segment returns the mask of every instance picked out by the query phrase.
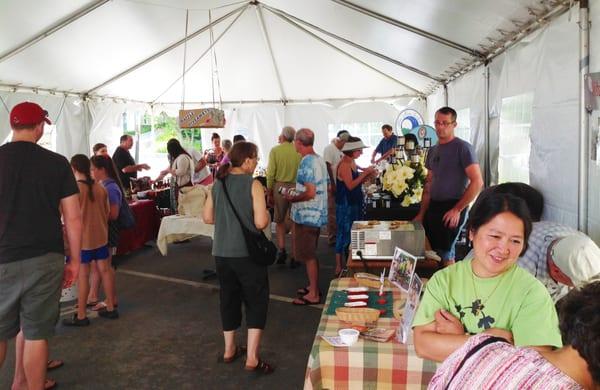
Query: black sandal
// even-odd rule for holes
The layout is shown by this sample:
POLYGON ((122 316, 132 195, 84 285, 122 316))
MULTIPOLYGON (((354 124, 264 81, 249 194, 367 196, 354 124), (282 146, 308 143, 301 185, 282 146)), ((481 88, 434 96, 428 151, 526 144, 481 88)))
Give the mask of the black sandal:
MULTIPOLYGON (((302 296, 307 295, 309 293, 308 286, 307 287, 301 288, 296 291, 297 295, 302 296)), ((320 289, 318 292, 319 297, 323 296, 322 295, 320 289)))
POLYGON ((248 371, 253 372, 257 374, 263 375, 267 375, 273 373, 275 369, 275 368, 268 363, 259 359, 257 366, 253 367, 245 366, 245 370, 248 371))

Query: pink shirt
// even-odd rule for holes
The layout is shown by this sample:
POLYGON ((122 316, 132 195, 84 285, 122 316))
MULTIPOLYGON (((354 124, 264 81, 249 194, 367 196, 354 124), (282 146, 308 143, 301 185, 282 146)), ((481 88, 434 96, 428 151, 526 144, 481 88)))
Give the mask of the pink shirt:
MULTIPOLYGON (((449 389, 487 389, 491 390, 522 389, 583 389, 580 385, 549 362, 536 351, 526 347, 517 347, 505 342, 495 342, 485 346, 468 358, 455 376, 450 385, 449 389)), ((466 353, 490 336, 483 334, 479 334, 472 337, 459 349, 449 356, 437 370, 427 389, 444 389, 463 359, 466 353)))

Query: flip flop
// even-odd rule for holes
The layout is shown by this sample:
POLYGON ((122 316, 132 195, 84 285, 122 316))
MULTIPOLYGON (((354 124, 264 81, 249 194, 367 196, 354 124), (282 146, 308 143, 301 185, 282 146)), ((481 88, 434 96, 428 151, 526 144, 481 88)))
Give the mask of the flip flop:
POLYGON ((270 374, 274 372, 275 368, 268 363, 259 359, 257 366, 253 367, 245 366, 245 370, 251 372, 262 375, 266 375, 270 374))
MULTIPOLYGON (((297 295, 303 296, 308 294, 309 293, 308 286, 307 287, 301 288, 296 291, 297 295)), ((318 294, 320 298, 322 296, 321 291, 319 290, 318 294)))
MULTIPOLYGON (((90 309, 93 311, 102 311, 107 309, 107 305, 104 301, 100 301, 102 302, 99 302, 94 306, 90 309)), ((114 308, 118 308, 118 304, 116 304, 115 303, 114 308)))
POLYGON ((228 364, 233 362, 239 358, 240 357, 246 354, 247 348, 244 346, 236 346, 235 352, 233 356, 226 358, 221 355, 218 360, 218 362, 228 364))
POLYGON ((299 297, 292 301, 293 306, 294 305, 302 306, 311 305, 316 305, 320 304, 320 300, 316 301, 317 302, 312 302, 308 300, 304 297, 299 297))
POLYGON ((64 364, 65 363, 61 360, 57 360, 48 360, 47 364, 47 368, 48 372, 50 370, 56 369, 63 366, 64 364))
POLYGON ((48 378, 46 378, 44 384, 44 390, 51 390, 57 387, 57 383, 55 380, 48 378))

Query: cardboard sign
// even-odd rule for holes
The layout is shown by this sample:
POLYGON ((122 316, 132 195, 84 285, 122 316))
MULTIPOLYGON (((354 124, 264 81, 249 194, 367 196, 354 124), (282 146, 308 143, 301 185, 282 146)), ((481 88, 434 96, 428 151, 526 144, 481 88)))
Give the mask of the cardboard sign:
POLYGON ((224 111, 216 108, 203 108, 205 109, 183 110, 179 110, 179 128, 223 128, 225 125, 224 111))

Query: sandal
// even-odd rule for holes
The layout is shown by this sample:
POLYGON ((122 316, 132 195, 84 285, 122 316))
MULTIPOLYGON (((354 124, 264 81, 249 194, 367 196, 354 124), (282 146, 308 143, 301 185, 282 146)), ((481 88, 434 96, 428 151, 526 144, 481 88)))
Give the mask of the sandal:
MULTIPOLYGON (((107 305, 105 301, 102 301, 97 303, 90 309, 93 311, 102 311, 107 309, 107 305)), ((113 304, 114 308, 118 308, 118 304, 113 304)))
POLYGON ((65 363, 61 360, 48 360, 47 364, 47 368, 48 372, 50 370, 56 369, 63 366, 64 364, 65 363))
POLYGON ((274 372, 275 368, 266 362, 259 359, 257 366, 253 367, 247 366, 246 364, 245 369, 247 371, 253 372, 257 374, 266 375, 270 374, 274 372))
POLYGON ((222 355, 218 357, 218 362, 228 364, 233 362, 239 358, 240 357, 246 354, 247 348, 244 346, 236 346, 234 354, 230 357, 226 358, 222 355))
POLYGON ((51 390, 57 387, 57 383, 55 380, 48 378, 46 378, 44 384, 44 390, 51 390))
MULTIPOLYGON (((307 287, 301 288, 296 291, 297 295, 303 296, 308 294, 309 293, 308 286, 307 287)), ((320 289, 318 292, 319 298, 322 295, 320 289)))
POLYGON ((308 300, 304 297, 299 297, 292 301, 293 306, 294 305, 303 306, 312 305, 316 305, 320 304, 320 299, 314 302, 308 300))

